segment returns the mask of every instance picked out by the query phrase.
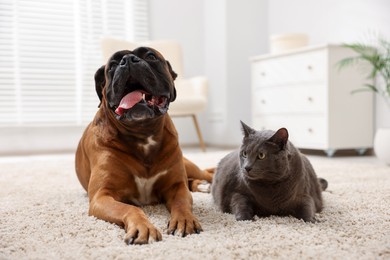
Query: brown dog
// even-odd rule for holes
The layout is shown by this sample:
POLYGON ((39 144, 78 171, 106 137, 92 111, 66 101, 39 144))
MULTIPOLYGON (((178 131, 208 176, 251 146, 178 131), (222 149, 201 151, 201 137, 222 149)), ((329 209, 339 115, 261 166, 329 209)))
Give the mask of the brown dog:
POLYGON ((101 101, 100 107, 94 119, 86 129, 80 141, 76 154, 76 171, 80 182, 88 193, 90 202, 89 214, 124 227, 126 232, 125 241, 130 244, 144 244, 149 242, 162 240, 162 236, 158 229, 151 224, 139 206, 160 203, 164 203, 172 215, 168 225, 168 233, 184 236, 202 231, 200 223, 192 213, 192 197, 188 187, 188 179, 195 180, 193 186, 197 185, 199 179, 211 182, 212 172, 202 171, 190 161, 183 158, 178 142, 178 136, 174 126, 167 112, 169 104, 177 98, 173 80, 178 76, 173 72, 171 66, 157 50, 141 47, 131 51, 119 51, 112 56, 106 65, 101 67, 95 74, 96 91, 101 101))

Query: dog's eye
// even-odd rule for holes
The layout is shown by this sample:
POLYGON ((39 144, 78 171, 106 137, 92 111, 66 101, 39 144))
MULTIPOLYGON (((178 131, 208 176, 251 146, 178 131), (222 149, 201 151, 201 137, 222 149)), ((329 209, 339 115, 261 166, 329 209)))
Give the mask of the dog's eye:
POLYGON ((115 70, 118 64, 117 62, 114 62, 110 63, 109 71, 111 72, 111 71, 115 70))
POLYGON ((150 60, 157 60, 157 58, 154 53, 148 53, 145 58, 145 59, 150 60))

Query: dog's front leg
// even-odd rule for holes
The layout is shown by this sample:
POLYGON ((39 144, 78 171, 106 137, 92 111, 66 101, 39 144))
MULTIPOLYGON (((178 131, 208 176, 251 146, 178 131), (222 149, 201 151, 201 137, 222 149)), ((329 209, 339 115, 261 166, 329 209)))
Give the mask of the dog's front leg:
POLYGON ((198 234, 203 230, 199 222, 192 212, 192 197, 190 192, 184 182, 176 184, 173 188, 168 190, 165 195, 166 205, 171 214, 171 218, 168 224, 168 234, 179 235, 183 237, 189 234, 198 233, 198 234))
POLYGON ((124 227, 126 232, 125 241, 128 244, 146 244, 150 242, 162 240, 162 235, 149 221, 141 208, 123 203, 114 199, 106 190, 105 192, 99 192, 92 198, 90 202, 89 215, 92 215, 98 218, 124 227))

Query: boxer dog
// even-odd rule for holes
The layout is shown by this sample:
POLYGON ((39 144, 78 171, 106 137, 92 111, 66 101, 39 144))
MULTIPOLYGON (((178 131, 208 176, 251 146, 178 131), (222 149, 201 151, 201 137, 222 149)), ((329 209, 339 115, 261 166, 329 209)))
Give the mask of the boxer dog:
POLYGON ((194 180, 192 187, 198 186, 196 180, 206 180, 211 183, 213 171, 201 170, 194 164, 183 157, 178 141, 178 135, 171 119, 167 113, 170 103, 176 99, 174 80, 177 75, 161 54, 152 48, 141 47, 131 51, 125 50, 117 52, 95 73, 95 82, 96 90, 101 102, 93 120, 87 127, 79 143, 76 153, 76 170, 79 181, 89 195, 89 214, 103 220, 123 226, 126 232, 125 242, 129 244, 143 244, 162 240, 161 233, 148 219, 140 206, 160 203, 164 203, 171 214, 167 230, 168 234, 184 236, 202 231, 201 225, 192 212, 192 198, 188 185, 188 180, 194 180))

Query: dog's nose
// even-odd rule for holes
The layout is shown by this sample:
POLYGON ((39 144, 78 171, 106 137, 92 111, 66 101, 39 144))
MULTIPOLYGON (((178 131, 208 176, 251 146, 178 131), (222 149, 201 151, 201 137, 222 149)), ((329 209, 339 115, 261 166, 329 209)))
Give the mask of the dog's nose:
POLYGON ((140 58, 139 58, 133 54, 128 54, 124 56, 123 57, 120 63, 120 66, 124 66, 132 63, 138 63, 140 60, 140 58))

